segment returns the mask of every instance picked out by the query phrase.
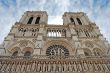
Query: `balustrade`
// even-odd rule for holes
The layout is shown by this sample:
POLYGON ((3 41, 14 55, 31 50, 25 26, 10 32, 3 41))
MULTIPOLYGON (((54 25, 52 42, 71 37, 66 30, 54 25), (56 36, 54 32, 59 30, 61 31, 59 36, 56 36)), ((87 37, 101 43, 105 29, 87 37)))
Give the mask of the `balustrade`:
POLYGON ((47 28, 47 37, 66 37, 66 32, 68 31, 64 28, 60 28, 54 27, 56 28, 47 28))

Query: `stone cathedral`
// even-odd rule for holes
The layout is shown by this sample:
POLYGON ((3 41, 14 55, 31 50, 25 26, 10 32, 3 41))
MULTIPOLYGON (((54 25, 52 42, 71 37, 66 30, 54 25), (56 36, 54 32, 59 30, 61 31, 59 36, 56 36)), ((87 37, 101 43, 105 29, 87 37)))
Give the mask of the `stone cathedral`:
POLYGON ((4 41, 0 46, 0 73, 110 73, 110 45, 100 32, 100 31, 98 27, 95 23, 91 22, 85 13, 81 12, 65 12, 62 17, 63 21, 63 25, 54 24, 48 24, 48 15, 46 11, 28 11, 23 14, 23 15, 20 20, 13 25, 7 37, 5 37, 4 41))

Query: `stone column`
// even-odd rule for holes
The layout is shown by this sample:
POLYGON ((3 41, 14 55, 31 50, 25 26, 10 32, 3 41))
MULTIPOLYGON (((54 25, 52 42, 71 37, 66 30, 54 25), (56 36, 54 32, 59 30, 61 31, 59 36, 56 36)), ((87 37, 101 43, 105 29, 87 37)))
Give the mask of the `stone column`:
POLYGON ((35 24, 36 20, 37 17, 33 17, 32 25, 33 24, 35 24))
POLYGON ((26 24, 27 24, 30 18, 29 16, 26 16, 25 20, 21 23, 26 24))
POLYGON ((25 12, 19 22, 24 23, 25 20, 27 16, 27 13, 25 12))

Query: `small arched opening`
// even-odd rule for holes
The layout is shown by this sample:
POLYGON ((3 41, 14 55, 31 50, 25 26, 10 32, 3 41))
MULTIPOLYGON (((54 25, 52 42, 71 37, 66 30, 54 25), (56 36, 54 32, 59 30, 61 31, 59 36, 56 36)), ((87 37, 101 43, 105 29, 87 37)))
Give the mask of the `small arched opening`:
POLYGON ((14 56, 18 56, 18 51, 16 51, 11 55, 14 56))
POLYGON ((84 49, 84 55, 87 56, 91 56, 92 54, 92 53, 89 49, 85 48, 87 49, 84 49))
POLYGON ((80 19, 78 18, 76 18, 80 26, 81 24, 82 26, 82 23, 80 19))
POLYGON ((30 17, 28 23, 26 24, 31 24, 33 20, 33 17, 30 17))
POLYGON ((93 49, 93 52, 95 56, 101 56, 103 54, 101 50, 97 48, 93 49))
POLYGON ((75 26, 75 22, 73 18, 71 16, 70 20, 73 24, 74 23, 75 26))
POLYGON ((24 54, 24 56, 28 57, 31 56, 31 52, 30 51, 26 51, 24 54))
POLYGON ((35 24, 39 24, 40 18, 41 17, 37 17, 35 23, 35 24))

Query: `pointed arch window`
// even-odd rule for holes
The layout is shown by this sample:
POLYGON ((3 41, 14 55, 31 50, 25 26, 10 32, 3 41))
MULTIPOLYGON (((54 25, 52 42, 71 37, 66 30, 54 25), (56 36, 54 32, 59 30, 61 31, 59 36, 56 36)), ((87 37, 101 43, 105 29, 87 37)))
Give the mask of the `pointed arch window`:
POLYGON ((35 24, 39 24, 40 18, 41 17, 37 17, 35 23, 35 24))
POLYGON ((16 51, 11 55, 13 56, 17 56, 18 55, 18 51, 16 51))
POLYGON ((31 56, 31 52, 30 51, 26 51, 24 54, 24 56, 31 56))
POLYGON ((84 31, 86 36, 89 37, 90 37, 90 35, 88 31, 86 30, 84 31))
POLYGON ((94 51, 94 55, 97 56, 101 56, 103 54, 101 50, 99 49, 95 49, 94 51))
POLYGON ((80 19, 78 18, 76 18, 78 22, 79 25, 82 25, 82 23, 80 19))
POLYGON ((90 56, 88 52, 84 52, 85 56, 90 56))
POLYGON ((75 22, 73 18, 71 17, 70 19, 72 23, 74 23, 75 26, 75 22))
POLYGON ((87 56, 91 56, 92 54, 92 53, 89 49, 85 48, 84 51, 84 55, 87 56))
POLYGON ((30 17, 28 23, 26 24, 31 24, 33 20, 33 17, 30 17))

